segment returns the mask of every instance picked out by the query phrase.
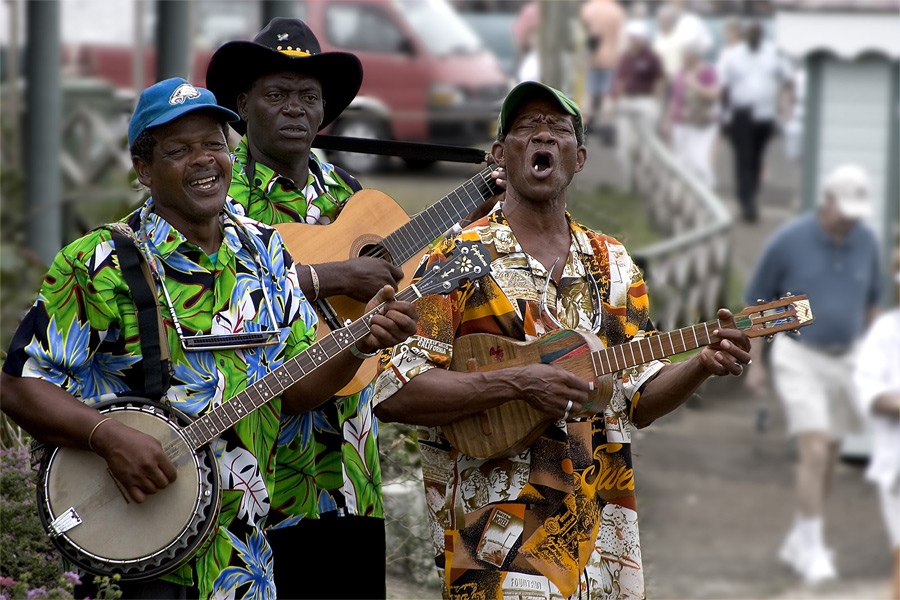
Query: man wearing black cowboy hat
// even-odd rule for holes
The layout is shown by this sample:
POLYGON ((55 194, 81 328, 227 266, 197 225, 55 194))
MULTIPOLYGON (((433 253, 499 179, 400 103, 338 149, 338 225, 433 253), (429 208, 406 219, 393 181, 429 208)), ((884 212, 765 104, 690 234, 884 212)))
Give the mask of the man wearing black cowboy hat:
MULTIPOLYGON (((221 105, 235 110, 242 120, 232 125, 243 136, 234 153, 233 179, 230 191, 236 210, 267 224, 290 223, 327 224, 335 220, 348 199, 363 186, 343 169, 320 161, 310 150, 316 133, 337 118, 357 94, 362 81, 362 68, 358 57, 344 52, 322 52, 314 33, 299 19, 275 18, 251 41, 226 42, 213 56, 205 79, 221 105)), ((380 469, 368 389, 359 394, 334 399, 315 410, 283 421, 277 456, 277 471, 268 531, 274 554, 276 587, 280 598, 385 598, 385 542, 380 469), (348 572, 354 576, 335 579, 335 574, 348 572)), ((397 285, 404 275, 400 269, 385 260, 366 257, 337 262, 297 267, 301 286, 308 299, 345 295, 364 302, 385 285, 397 285)))

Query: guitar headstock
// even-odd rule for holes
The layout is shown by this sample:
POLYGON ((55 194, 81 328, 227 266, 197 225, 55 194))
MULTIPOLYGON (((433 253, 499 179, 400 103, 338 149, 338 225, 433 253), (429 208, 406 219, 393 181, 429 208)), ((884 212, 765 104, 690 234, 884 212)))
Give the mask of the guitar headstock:
POLYGON ((770 336, 783 331, 794 332, 801 327, 811 324, 814 320, 809 301, 806 295, 795 296, 788 294, 779 299, 769 302, 761 303, 755 306, 746 308, 734 316, 736 328, 743 330, 748 337, 770 336))
POLYGON ((456 289, 465 281, 478 279, 490 273, 490 256, 482 242, 468 241, 458 243, 446 260, 438 261, 430 265, 425 275, 414 284, 421 295, 434 294, 447 294, 456 289))

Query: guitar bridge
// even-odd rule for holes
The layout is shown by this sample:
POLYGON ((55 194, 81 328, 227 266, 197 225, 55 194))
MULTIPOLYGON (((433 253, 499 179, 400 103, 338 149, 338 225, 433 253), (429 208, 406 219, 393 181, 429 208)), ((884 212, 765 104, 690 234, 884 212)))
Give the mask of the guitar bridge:
POLYGON ((57 537, 81 524, 82 520, 73 507, 71 507, 61 514, 49 524, 50 534, 49 532, 50 537, 57 537))

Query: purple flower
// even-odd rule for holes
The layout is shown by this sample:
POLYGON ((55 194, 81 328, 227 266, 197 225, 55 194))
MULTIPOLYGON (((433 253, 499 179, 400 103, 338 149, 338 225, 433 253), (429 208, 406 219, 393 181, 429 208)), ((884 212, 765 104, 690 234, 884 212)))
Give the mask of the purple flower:
POLYGON ((73 584, 75 585, 79 585, 82 583, 78 574, 72 571, 68 571, 64 573, 65 578, 73 584))
POLYGON ((35 598, 40 598, 46 596, 48 592, 42 588, 39 588, 28 591, 27 596, 27 600, 31 600, 35 598))

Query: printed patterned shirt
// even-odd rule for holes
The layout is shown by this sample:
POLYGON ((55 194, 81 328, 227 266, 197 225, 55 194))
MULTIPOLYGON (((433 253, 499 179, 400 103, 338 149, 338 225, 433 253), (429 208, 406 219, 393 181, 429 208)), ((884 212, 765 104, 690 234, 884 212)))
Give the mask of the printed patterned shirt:
MULTIPOLYGON (((269 527, 280 528, 291 526, 303 518, 315 518, 325 513, 360 515, 383 518, 382 484, 377 442, 377 425, 370 405, 372 388, 368 386, 358 394, 334 399, 309 412, 283 418, 278 444, 276 483, 273 495, 273 514, 269 520, 269 527)), ((335 220, 346 202, 362 186, 342 169, 320 161, 311 153, 309 165, 309 177, 303 189, 258 161, 253 166, 253 186, 249 182, 250 161, 245 137, 236 149, 230 191, 238 212, 270 225, 285 223, 329 224, 335 220)))
MULTIPOLYGON (((435 558, 446 598, 558 598, 580 593, 590 598, 642 598, 644 591, 630 446, 631 416, 643 386, 664 364, 658 361, 615 373, 612 398, 606 410, 594 416, 551 425, 530 448, 511 458, 481 460, 466 456, 451 446, 440 428, 419 426, 418 431, 426 500, 432 526, 435 558)), ((572 244, 561 281, 547 284, 546 310, 540 308, 540 297, 548 278, 545 266, 522 251, 499 206, 489 215, 465 229, 456 239, 442 241, 418 270, 423 274, 424 265, 446 257, 457 241, 481 240, 490 252, 492 276, 464 285, 446 296, 428 295, 415 303, 420 316, 417 335, 382 355, 382 371, 375 383, 374 406, 388 398, 413 377, 433 368, 449 368, 455 338, 474 333, 487 333, 531 341, 560 326, 594 332, 607 347, 655 334, 648 313, 648 300, 642 276, 620 243, 571 221, 572 244)))
MULTIPOLYGON (((121 272, 110 227, 129 233, 139 232, 144 217, 143 240, 159 267, 185 335, 237 333, 280 328, 279 344, 246 349, 184 352, 160 291, 159 291, 173 370, 165 401, 190 417, 199 417, 216 408, 312 344, 317 316, 302 294, 291 258, 276 230, 248 219, 221 214, 224 240, 214 260, 153 212, 151 200, 121 222, 90 232, 60 251, 48 271, 36 302, 17 331, 2 369, 15 376, 40 378, 59 386, 89 405, 132 394, 144 387, 140 337, 132 296, 121 272), (269 275, 261 281, 254 259, 235 231, 242 226, 269 275), (262 296, 264 283, 277 323, 272 324, 262 296)), ((269 491, 274 483, 275 444, 279 429, 281 399, 275 398, 234 425, 211 442, 221 477, 221 510, 212 535, 195 559, 166 577, 177 583, 199 586, 200 597, 273 598, 272 555, 263 528, 270 507, 269 491)))

